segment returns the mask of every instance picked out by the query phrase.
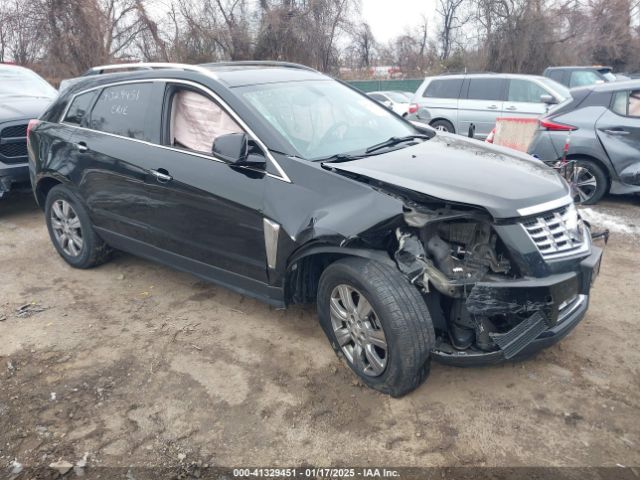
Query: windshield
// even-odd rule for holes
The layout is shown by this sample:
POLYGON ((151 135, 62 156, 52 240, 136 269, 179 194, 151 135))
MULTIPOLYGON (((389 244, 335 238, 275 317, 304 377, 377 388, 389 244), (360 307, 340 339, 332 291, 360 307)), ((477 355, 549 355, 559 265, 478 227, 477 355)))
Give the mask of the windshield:
POLYGON ((54 97, 58 94, 53 87, 38 75, 31 71, 23 68, 10 66, 12 67, 0 67, 0 97, 11 97, 15 96, 36 97, 44 97, 49 98, 54 97))
POLYGON ((387 140, 392 137, 404 137, 417 134, 417 130, 408 123, 398 118, 377 102, 366 97, 335 81, 319 80, 321 81, 292 82, 264 85, 253 85, 238 89, 242 96, 256 112, 281 134, 288 143, 298 152, 298 156, 310 160, 320 159, 342 154, 361 153, 369 147, 387 140))
POLYGON ((566 100, 571 98, 570 90, 563 85, 556 81, 546 77, 538 77, 538 79, 547 85, 551 89, 560 96, 562 100, 566 100))

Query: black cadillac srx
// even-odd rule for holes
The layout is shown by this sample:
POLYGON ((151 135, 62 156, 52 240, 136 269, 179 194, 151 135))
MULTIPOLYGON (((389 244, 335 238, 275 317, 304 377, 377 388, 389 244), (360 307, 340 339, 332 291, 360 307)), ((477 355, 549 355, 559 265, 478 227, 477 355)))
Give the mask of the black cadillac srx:
POLYGON ((282 308, 292 304, 316 302, 320 321, 334 349, 368 386, 398 397, 412 390, 427 377, 431 358, 454 365, 484 364, 522 358, 561 339, 579 323, 587 310, 591 286, 599 267, 602 249, 592 244, 589 228, 579 217, 566 183, 551 169, 527 155, 412 124, 352 88, 303 66, 281 63, 242 62, 200 65, 155 64, 97 67, 63 93, 39 120, 31 123, 29 137, 30 175, 36 199, 44 210, 50 237, 60 256, 74 268, 89 268, 106 261, 114 248, 158 261, 282 308))

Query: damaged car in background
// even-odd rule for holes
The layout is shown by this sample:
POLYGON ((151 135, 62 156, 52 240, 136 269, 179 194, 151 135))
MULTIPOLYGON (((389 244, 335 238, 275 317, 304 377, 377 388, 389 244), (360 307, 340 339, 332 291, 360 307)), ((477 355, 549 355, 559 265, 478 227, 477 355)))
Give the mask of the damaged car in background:
POLYGON ((108 260, 113 249, 124 250, 183 270, 281 308, 298 303, 316 303, 322 327, 335 350, 366 385, 397 397, 412 391, 427 377, 432 359, 455 365, 479 365, 523 358, 565 337, 585 315, 602 254, 572 202, 568 185, 555 171, 527 155, 411 124, 360 92, 306 67, 275 62, 237 62, 194 66, 173 64, 101 67, 67 89, 41 119, 29 125, 30 178, 56 251, 74 268, 90 268, 108 260))

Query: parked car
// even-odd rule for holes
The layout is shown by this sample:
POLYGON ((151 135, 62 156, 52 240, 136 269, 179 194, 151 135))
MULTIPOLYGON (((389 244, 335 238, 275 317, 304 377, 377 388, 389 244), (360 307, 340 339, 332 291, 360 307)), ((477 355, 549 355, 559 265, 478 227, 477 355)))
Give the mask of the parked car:
POLYGON ((472 124, 475 128, 475 137, 483 139, 487 137, 495 125, 497 116, 516 116, 535 117, 545 113, 550 104, 563 102, 571 96, 567 88, 545 77, 525 75, 495 74, 488 74, 462 74, 427 77, 413 96, 408 118, 423 121, 428 121, 430 125, 438 130, 466 135, 472 124))
POLYGON ((573 88, 601 83, 614 82, 618 80, 611 67, 603 66, 560 66, 556 67, 549 67, 543 72, 543 76, 547 77, 570 88, 573 88))
POLYGON ((376 91, 367 93, 368 96, 381 103, 385 106, 399 115, 406 116, 408 112, 412 94, 407 92, 397 91, 376 91))
POLYGON ((575 186, 579 201, 586 204, 596 203, 608 192, 615 194, 640 193, 640 79, 631 81, 600 84, 572 90, 572 99, 552 109, 547 116, 540 120, 540 126, 529 148, 529 152, 546 161, 560 160, 568 141, 567 159, 576 161, 575 186))
POLYGON ((367 386, 398 397, 412 390, 427 377, 431 357, 455 365, 485 364, 521 358, 561 340, 584 317, 602 251, 592 243, 588 226, 582 222, 569 195, 568 185, 550 168, 530 156, 427 128, 420 130, 364 94, 307 67, 277 62, 241 62, 201 65, 150 64, 158 69, 90 76, 66 90, 39 120, 29 123, 30 170, 34 194, 43 211, 55 250, 71 267, 90 268, 108 260, 113 247, 158 261, 282 308, 298 303, 316 303, 321 325, 334 349, 367 386))
POLYGON ((24 184, 28 185, 29 179, 27 160, 26 136, 27 124, 30 119, 39 117, 56 96, 57 92, 52 86, 34 72, 26 68, 10 64, 0 64, 0 199, 16 185, 24 184))

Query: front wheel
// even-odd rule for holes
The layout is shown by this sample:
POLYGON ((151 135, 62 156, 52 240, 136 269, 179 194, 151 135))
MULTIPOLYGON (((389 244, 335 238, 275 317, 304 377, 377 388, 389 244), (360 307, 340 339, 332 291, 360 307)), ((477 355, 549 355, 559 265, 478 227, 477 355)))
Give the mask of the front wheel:
POLYGON ((435 335, 430 315, 423 299, 417 289, 396 269, 373 261, 357 258, 351 258, 338 261, 328 266, 321 276, 317 299, 320 322, 335 351, 343 356, 349 366, 367 386, 396 397, 410 392, 422 383, 429 373, 430 353, 435 341, 435 335))

